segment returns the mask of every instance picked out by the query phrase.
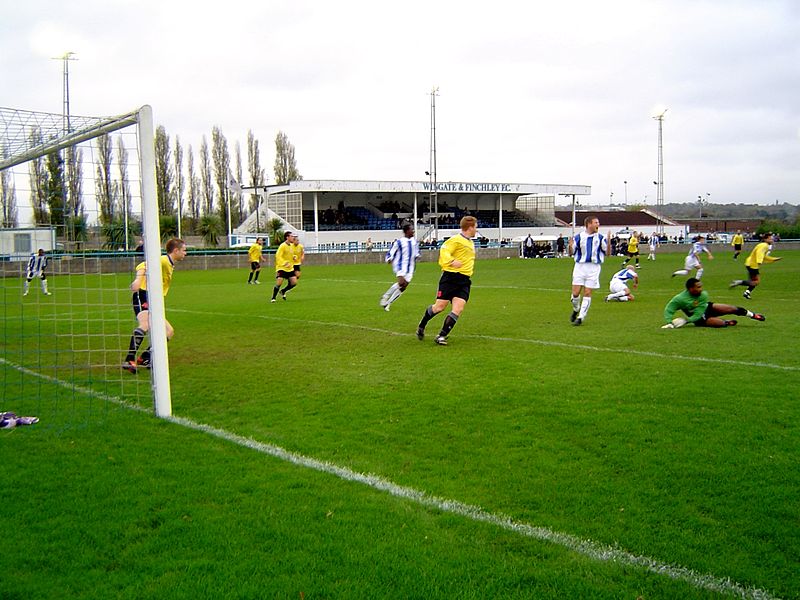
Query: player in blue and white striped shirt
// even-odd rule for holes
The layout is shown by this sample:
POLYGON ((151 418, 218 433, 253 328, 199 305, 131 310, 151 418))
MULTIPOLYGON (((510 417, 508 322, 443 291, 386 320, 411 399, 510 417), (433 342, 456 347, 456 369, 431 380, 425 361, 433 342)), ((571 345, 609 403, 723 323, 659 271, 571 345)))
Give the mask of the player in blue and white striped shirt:
POLYGON ((32 254, 28 263, 26 273, 26 280, 24 284, 24 291, 23 296, 27 296, 29 291, 29 287, 31 280, 35 277, 41 278, 41 286, 43 294, 48 296, 52 294, 48 290, 48 286, 45 271, 47 264, 47 258, 44 253, 44 249, 39 249, 37 254, 32 254))
POLYGON ((569 239, 569 254, 574 257, 575 264, 573 270, 572 289, 571 300, 573 311, 570 319, 573 325, 580 326, 586 317, 591 301, 592 290, 600 288, 599 277, 602 263, 609 249, 607 237, 599 233, 600 224, 598 217, 590 216, 585 219, 585 230, 569 239), (583 296, 581 300, 581 288, 583 288, 583 296))
POLYGON ((606 302, 614 301, 625 302, 635 300, 628 286, 628 282, 633 280, 633 287, 636 288, 639 282, 639 278, 633 265, 626 265, 626 267, 615 273, 610 282, 609 288, 611 293, 605 297, 606 302))
POLYGON ((684 269, 680 269, 673 272, 672 276, 681 275, 688 275, 691 270, 696 269, 696 279, 701 279, 703 272, 703 266, 699 259, 701 254, 706 253, 711 261, 714 257, 706 245, 704 236, 699 235, 693 243, 689 253, 685 258, 684 269))
POLYGON ((413 276, 417 259, 420 255, 418 243, 415 237, 415 230, 412 224, 407 224, 402 227, 404 236, 395 240, 386 256, 386 262, 391 262, 397 281, 381 296, 380 305, 388 312, 392 303, 405 291, 413 276))

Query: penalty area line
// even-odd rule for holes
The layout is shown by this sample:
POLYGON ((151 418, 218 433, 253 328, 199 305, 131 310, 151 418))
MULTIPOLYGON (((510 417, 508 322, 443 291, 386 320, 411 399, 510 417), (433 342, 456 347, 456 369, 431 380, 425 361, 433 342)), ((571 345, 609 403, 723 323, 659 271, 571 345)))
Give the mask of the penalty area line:
MULTIPOLYGON (((728 578, 698 572, 690 568, 660 562, 650 557, 634 554, 623 549, 547 528, 522 522, 500 513, 491 513, 478 506, 436 496, 408 486, 403 486, 374 474, 358 472, 345 467, 294 452, 273 444, 265 443, 183 417, 171 416, 162 418, 174 424, 215 437, 301 467, 328 474, 348 482, 357 483, 401 499, 410 501, 426 508, 457 515, 474 521, 489 524, 515 534, 560 546, 597 562, 612 563, 644 570, 651 573, 687 583, 693 587, 748 600, 777 600, 777 597, 765 590, 737 583, 728 578)), ((46 375, 8 361, 0 357, 0 362, 22 373, 117 404, 122 407, 149 414, 144 408, 113 396, 46 375)))

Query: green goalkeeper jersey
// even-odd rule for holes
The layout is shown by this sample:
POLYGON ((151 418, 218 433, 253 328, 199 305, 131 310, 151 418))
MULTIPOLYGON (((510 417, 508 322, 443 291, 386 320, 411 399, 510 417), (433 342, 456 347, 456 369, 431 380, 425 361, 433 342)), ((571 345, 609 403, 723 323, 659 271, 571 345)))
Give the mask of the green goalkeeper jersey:
POLYGON ((676 312, 680 310, 687 316, 688 322, 693 323, 700 319, 704 314, 709 303, 709 297, 706 291, 702 291, 699 296, 694 296, 690 294, 688 290, 684 291, 673 297, 665 307, 664 318, 667 323, 671 322, 676 312))

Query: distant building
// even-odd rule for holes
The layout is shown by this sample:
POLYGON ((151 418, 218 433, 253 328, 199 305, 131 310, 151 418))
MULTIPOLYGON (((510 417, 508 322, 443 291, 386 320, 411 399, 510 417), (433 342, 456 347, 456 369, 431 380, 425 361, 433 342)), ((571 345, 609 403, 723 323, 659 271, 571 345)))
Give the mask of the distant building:
MULTIPOLYGON (((686 237, 688 229, 685 224, 667 218, 647 209, 636 211, 599 210, 588 210, 583 208, 575 213, 576 227, 582 227, 586 216, 595 216, 599 219, 602 231, 610 231, 611 234, 626 233, 637 231, 649 236, 657 231, 661 231, 670 238, 686 237)), ((562 227, 572 227, 572 212, 567 210, 556 210, 555 215, 562 227)))

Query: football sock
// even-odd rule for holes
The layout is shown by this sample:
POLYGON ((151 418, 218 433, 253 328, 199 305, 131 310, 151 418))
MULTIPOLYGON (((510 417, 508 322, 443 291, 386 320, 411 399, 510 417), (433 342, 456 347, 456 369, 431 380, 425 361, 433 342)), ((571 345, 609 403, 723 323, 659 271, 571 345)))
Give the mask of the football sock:
POLYGON ((26 280, 24 284, 24 293, 28 293, 30 281, 28 280, 26 280))
POLYGON ((254 281, 258 281, 259 276, 260 272, 260 270, 256 270, 258 271, 255 271, 254 281))
POLYGON ((286 287, 281 290, 282 295, 286 296, 286 293, 295 287, 297 286, 290 283, 287 283, 286 287))
POLYGON ((446 337, 451 331, 455 325, 459 317, 454 312, 450 312, 445 319, 444 323, 441 330, 439 334, 440 337, 446 337))
POLYGON ((736 307, 736 311, 735 314, 739 316, 746 316, 750 318, 753 318, 754 314, 753 312, 743 307, 736 307))
POLYGON ((743 282, 748 285, 748 290, 746 291, 752 292, 755 288, 756 286, 752 284, 753 283, 749 281, 743 282))
POLYGON ((388 304, 393 296, 395 291, 398 289, 398 285, 399 284, 395 283, 389 287, 383 295, 382 299, 384 303, 388 304))
POLYGON ((142 343, 145 336, 145 332, 140 328, 135 328, 131 337, 129 347, 129 351, 126 357, 126 362, 129 361, 135 360, 136 354, 139 348, 142 343))
POLYGON ((251 271, 248 278, 248 283, 252 282, 253 278, 253 271, 251 271))
POLYGON ((388 305, 392 304, 395 300, 397 300, 402 293, 402 292, 397 285, 398 284, 395 284, 395 288, 391 295, 390 295, 388 299, 387 304, 388 305))
POLYGON ((702 278, 702 276, 704 269, 700 268, 702 269, 698 269, 697 272, 696 277, 698 280, 702 278))
POLYGON ((629 301, 629 299, 627 295, 623 295, 616 299, 621 302, 625 302, 629 301))
POLYGON ((276 285, 273 289, 272 299, 274 300, 276 297, 280 289, 280 285, 276 285))
POLYGON ((673 276, 678 275, 688 275, 688 270, 682 269, 680 270, 678 270, 673 273, 673 276))
POLYGON ((427 324, 435 315, 433 311, 432 306, 428 306, 422 319, 419 324, 419 328, 424 330, 427 324))
POLYGON ((580 320, 585 318, 591 303, 591 297, 584 297, 582 300, 578 317, 580 320))
POLYGON ((572 296, 571 299, 571 303, 574 311, 578 313, 580 306, 580 300, 579 296, 572 296))

